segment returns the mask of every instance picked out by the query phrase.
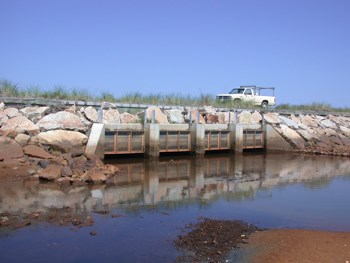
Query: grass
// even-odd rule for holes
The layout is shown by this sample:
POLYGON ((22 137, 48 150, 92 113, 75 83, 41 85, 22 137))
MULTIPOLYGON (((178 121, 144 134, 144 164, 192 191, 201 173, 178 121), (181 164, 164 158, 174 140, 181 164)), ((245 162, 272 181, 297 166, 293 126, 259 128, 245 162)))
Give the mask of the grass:
POLYGON ((7 80, 2 80, 0 83, 0 95, 6 97, 6 96, 9 97, 9 96, 14 97, 18 97, 20 94, 20 90, 19 85, 7 80))
POLYGON ((300 110, 306 110, 315 111, 334 112, 350 112, 350 108, 336 108, 327 103, 313 103, 311 104, 305 104, 297 105, 283 104, 276 106, 276 109, 279 110, 293 110, 291 111, 300 110))
MULTIPOLYGON (((8 80, 2 80, 0 83, 0 96, 5 97, 41 98, 48 99, 74 100, 91 101, 101 101, 138 104, 164 105, 197 106, 203 106, 207 105, 224 108, 238 108, 253 109, 258 107, 249 102, 217 101, 214 95, 206 94, 200 94, 199 96, 183 95, 178 93, 170 94, 152 93, 148 95, 143 95, 139 92, 131 92, 117 98, 109 91, 102 91, 100 95, 94 96, 84 89, 79 89, 75 88, 68 90, 61 86, 56 86, 51 90, 42 91, 38 86, 31 86, 27 88, 21 88, 19 85, 8 80)), ((313 104, 301 105, 280 104, 274 108, 278 110, 301 110, 337 112, 350 112, 350 108, 335 108, 326 103, 311 103, 313 104)))

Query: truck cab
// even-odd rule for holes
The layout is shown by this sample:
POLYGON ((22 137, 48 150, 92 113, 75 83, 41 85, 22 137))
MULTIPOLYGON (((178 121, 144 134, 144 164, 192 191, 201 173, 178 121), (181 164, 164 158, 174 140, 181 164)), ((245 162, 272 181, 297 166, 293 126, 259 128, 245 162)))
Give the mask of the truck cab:
POLYGON ((217 100, 222 101, 229 101, 231 100, 235 102, 247 101, 251 102, 255 105, 258 105, 262 107, 271 106, 277 105, 276 104, 276 100, 274 94, 274 92, 275 88, 265 88, 253 86, 240 86, 239 88, 235 88, 230 91, 229 93, 221 94, 217 94, 216 96, 217 100), (262 92, 268 90, 272 91, 272 96, 261 95, 262 92))

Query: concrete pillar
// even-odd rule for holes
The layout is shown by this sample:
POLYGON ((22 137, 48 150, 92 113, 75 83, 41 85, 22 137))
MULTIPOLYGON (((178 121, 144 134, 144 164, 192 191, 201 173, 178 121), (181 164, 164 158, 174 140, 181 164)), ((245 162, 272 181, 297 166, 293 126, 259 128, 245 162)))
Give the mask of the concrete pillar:
POLYGON ((159 157, 159 143, 160 129, 160 125, 158 124, 150 123, 146 123, 144 127, 145 129, 145 152, 148 157, 159 157))
POLYGON ((243 126, 240 124, 230 124, 229 126, 231 141, 230 149, 233 151, 235 151, 237 153, 242 153, 243 151, 243 126))
POLYGON ((202 155, 202 157, 195 158, 191 160, 191 170, 189 182, 189 188, 194 188, 199 189, 203 188, 204 184, 204 172, 203 165, 205 161, 205 160, 202 155))
POLYGON ((243 160, 243 155, 238 154, 237 156, 236 154, 233 160, 233 174, 234 176, 238 176, 241 177, 243 173, 243 164, 244 158, 243 160))
POLYGON ((192 152, 198 155, 204 155, 205 153, 205 126, 202 124, 198 124, 196 123, 191 125, 191 128, 192 152))
POLYGON ((294 148, 277 132, 271 125, 266 124, 265 126, 264 124, 264 138, 265 148, 267 152, 270 151, 290 152, 294 152, 294 148))
POLYGON ((86 156, 91 159, 95 158, 104 159, 104 155, 105 131, 105 125, 101 123, 94 123, 91 128, 91 130, 86 147, 85 152, 86 156))
POLYGON ((153 204, 157 203, 156 197, 159 190, 159 166, 158 168, 159 163, 158 160, 150 160, 145 162, 145 175, 143 183, 144 189, 144 200, 146 204, 153 204))

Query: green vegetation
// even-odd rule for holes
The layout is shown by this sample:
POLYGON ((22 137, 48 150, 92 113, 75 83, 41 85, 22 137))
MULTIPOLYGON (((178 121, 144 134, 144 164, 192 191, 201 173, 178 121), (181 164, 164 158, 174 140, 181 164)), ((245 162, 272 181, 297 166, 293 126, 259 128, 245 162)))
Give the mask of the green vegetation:
POLYGON ((334 112, 350 112, 350 108, 335 108, 330 105, 331 104, 324 103, 314 103, 310 104, 294 105, 286 104, 282 104, 275 107, 275 109, 280 110, 290 110, 292 111, 301 110, 308 111, 306 110, 315 111, 334 112))
POLYGON ((2 80, 0 84, 0 95, 6 97, 18 97, 20 94, 20 90, 18 84, 16 84, 12 82, 7 80, 2 80))
MULTIPOLYGON (((154 93, 147 95, 143 95, 139 92, 128 93, 118 98, 108 91, 102 91, 99 96, 94 96, 85 90, 75 88, 68 90, 61 86, 56 86, 51 90, 44 91, 36 86, 31 86, 27 88, 22 88, 17 84, 7 80, 2 80, 0 83, 0 96, 5 97, 39 98, 50 99, 72 100, 93 101, 101 101, 138 104, 165 105, 198 106, 210 105, 215 107, 228 108, 238 108, 253 109, 258 107, 248 102, 242 102, 224 101, 226 102, 217 101, 213 95, 207 94, 200 94, 199 96, 183 95, 177 93, 169 94, 154 93)), ((350 108, 335 108, 326 103, 312 103, 314 104, 302 105, 298 105, 282 104, 275 107, 278 110, 299 110, 322 111, 350 112, 350 108)))

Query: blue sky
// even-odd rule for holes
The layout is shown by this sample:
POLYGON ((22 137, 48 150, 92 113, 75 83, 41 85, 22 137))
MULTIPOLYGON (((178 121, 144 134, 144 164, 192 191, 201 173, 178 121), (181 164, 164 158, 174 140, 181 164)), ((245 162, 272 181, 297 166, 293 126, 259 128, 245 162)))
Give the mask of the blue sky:
POLYGON ((21 87, 38 86, 42 89, 52 89, 56 84, 69 88, 87 89, 95 96, 106 90, 117 96, 137 91, 146 94, 154 93, 192 95, 224 93, 239 85, 275 86, 278 103, 300 104, 318 102, 329 103, 337 107, 350 107, 350 92, 348 88, 350 80, 350 0, 192 0, 127 0, 123 1, 59 0, 0 0, 0 79, 6 79, 18 83, 21 87))

